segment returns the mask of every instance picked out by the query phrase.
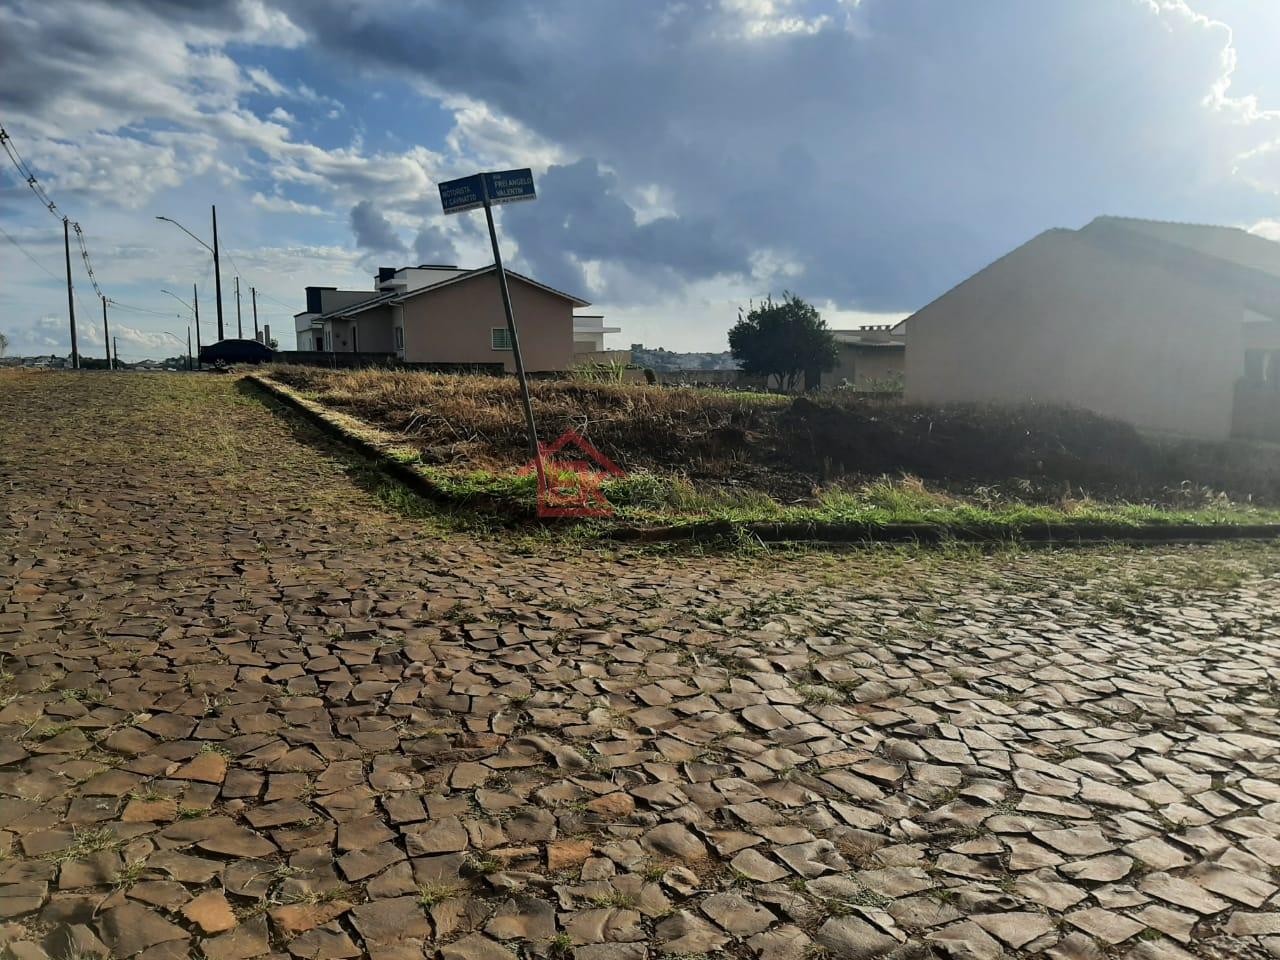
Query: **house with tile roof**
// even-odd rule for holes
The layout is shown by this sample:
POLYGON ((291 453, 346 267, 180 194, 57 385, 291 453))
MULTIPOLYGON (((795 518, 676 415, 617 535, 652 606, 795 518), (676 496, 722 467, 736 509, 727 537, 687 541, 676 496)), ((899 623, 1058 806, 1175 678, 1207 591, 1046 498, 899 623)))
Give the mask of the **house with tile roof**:
MULTIPOLYGON (((344 290, 328 287, 306 287, 307 309, 294 316, 298 350, 332 353, 391 355, 406 363, 470 366, 502 365, 507 371, 514 371, 513 353, 494 265, 466 271, 454 265, 429 265, 379 269, 372 290, 344 290)), ((507 269, 507 275, 525 367, 531 372, 568 370, 573 365, 575 336, 574 309, 589 307, 589 302, 507 269)))

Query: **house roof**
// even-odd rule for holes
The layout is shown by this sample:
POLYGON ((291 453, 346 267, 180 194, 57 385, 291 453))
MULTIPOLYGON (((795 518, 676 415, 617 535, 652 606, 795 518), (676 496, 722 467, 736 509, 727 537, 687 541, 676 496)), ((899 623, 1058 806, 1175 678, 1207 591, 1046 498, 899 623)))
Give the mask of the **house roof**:
POLYGON ((1025 248, 1055 242, 1081 242, 1104 248, 1121 256, 1153 259, 1183 273, 1193 275, 1206 284, 1233 288, 1240 292, 1248 304, 1267 314, 1280 312, 1280 244, 1238 228, 1100 215, 1080 230, 1050 228, 996 260, 922 307, 895 328, 900 328, 918 314, 1025 248))
MULTIPOLYGON (((421 287, 401 293, 397 292, 375 294, 368 299, 333 310, 315 317, 315 321, 345 318, 386 305, 394 305, 482 275, 496 272, 496 265, 491 264, 421 287)), ((551 287, 507 268, 506 274, 551 294, 569 301, 574 307, 585 307, 591 304, 587 301, 551 287)))
POLYGON ((896 348, 900 349, 905 347, 905 338, 903 334, 894 332, 891 325, 884 325, 878 328, 864 329, 834 329, 830 331, 837 342, 844 345, 850 346, 874 348, 896 348))
POLYGON ((1118 229, 1188 249, 1206 256, 1280 277, 1280 244, 1240 228, 1188 223, 1148 220, 1111 216, 1101 216, 1096 218, 1080 232, 1087 233, 1110 229, 1118 229))

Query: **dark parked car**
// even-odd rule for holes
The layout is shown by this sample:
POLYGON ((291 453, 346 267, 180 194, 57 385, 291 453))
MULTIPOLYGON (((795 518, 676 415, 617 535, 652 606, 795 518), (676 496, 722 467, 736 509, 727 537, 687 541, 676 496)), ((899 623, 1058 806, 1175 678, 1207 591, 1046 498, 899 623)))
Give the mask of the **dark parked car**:
POLYGON ((220 363, 225 365, 238 364, 257 364, 271 362, 273 355, 271 350, 256 340, 240 339, 227 339, 201 348, 199 356, 201 364, 214 365, 220 363))

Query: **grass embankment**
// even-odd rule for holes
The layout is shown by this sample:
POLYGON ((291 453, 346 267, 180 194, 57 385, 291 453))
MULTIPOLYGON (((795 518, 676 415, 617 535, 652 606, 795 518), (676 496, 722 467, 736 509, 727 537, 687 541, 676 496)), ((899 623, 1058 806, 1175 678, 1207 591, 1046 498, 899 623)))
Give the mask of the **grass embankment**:
MULTIPOLYGON (((555 381, 533 383, 535 413, 544 442, 572 427, 628 474, 601 484, 617 519, 637 525, 708 522, 876 526, 895 524, 932 524, 999 535, 1041 525, 1255 524, 1280 522, 1280 455, 1234 444, 1156 443, 1124 424, 1080 411, 1034 406, 1007 408, 964 405, 930 408, 842 395, 797 399, 767 394, 555 381)), ((397 459, 411 463, 442 499, 493 513, 532 514, 537 482, 523 467, 527 455, 516 382, 512 379, 386 371, 277 367, 267 373, 308 399, 373 426, 398 440, 397 459)))

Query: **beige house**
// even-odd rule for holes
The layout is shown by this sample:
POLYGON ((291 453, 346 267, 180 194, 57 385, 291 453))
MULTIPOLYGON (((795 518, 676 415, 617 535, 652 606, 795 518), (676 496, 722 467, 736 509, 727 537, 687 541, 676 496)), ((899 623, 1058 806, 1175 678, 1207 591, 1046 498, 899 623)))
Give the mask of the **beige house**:
POLYGON ((905 333, 890 324, 859 327, 855 329, 832 331, 838 347, 837 365, 832 371, 821 373, 820 386, 824 389, 846 386, 855 388, 884 387, 901 384, 905 370, 905 333))
POLYGON ((1212 439, 1232 436, 1280 436, 1280 245, 1239 229, 1101 217, 1079 230, 1053 229, 1035 237, 906 319, 906 399, 913 402, 984 401, 1009 402, 1037 401, 1078 406, 1128 421, 1141 428, 1212 439))
MULTIPOLYGON (((337 353, 391 354, 403 362, 449 365, 488 365, 501 363, 508 372, 515 369, 506 319, 494 265, 468 271, 445 265, 424 265, 416 267, 380 268, 373 291, 340 290, 335 288, 307 287, 307 310, 294 316, 298 350, 337 353)), ((575 341, 573 309, 589 306, 588 302, 508 270, 507 276, 525 366, 530 372, 564 371, 573 365, 575 341)))

